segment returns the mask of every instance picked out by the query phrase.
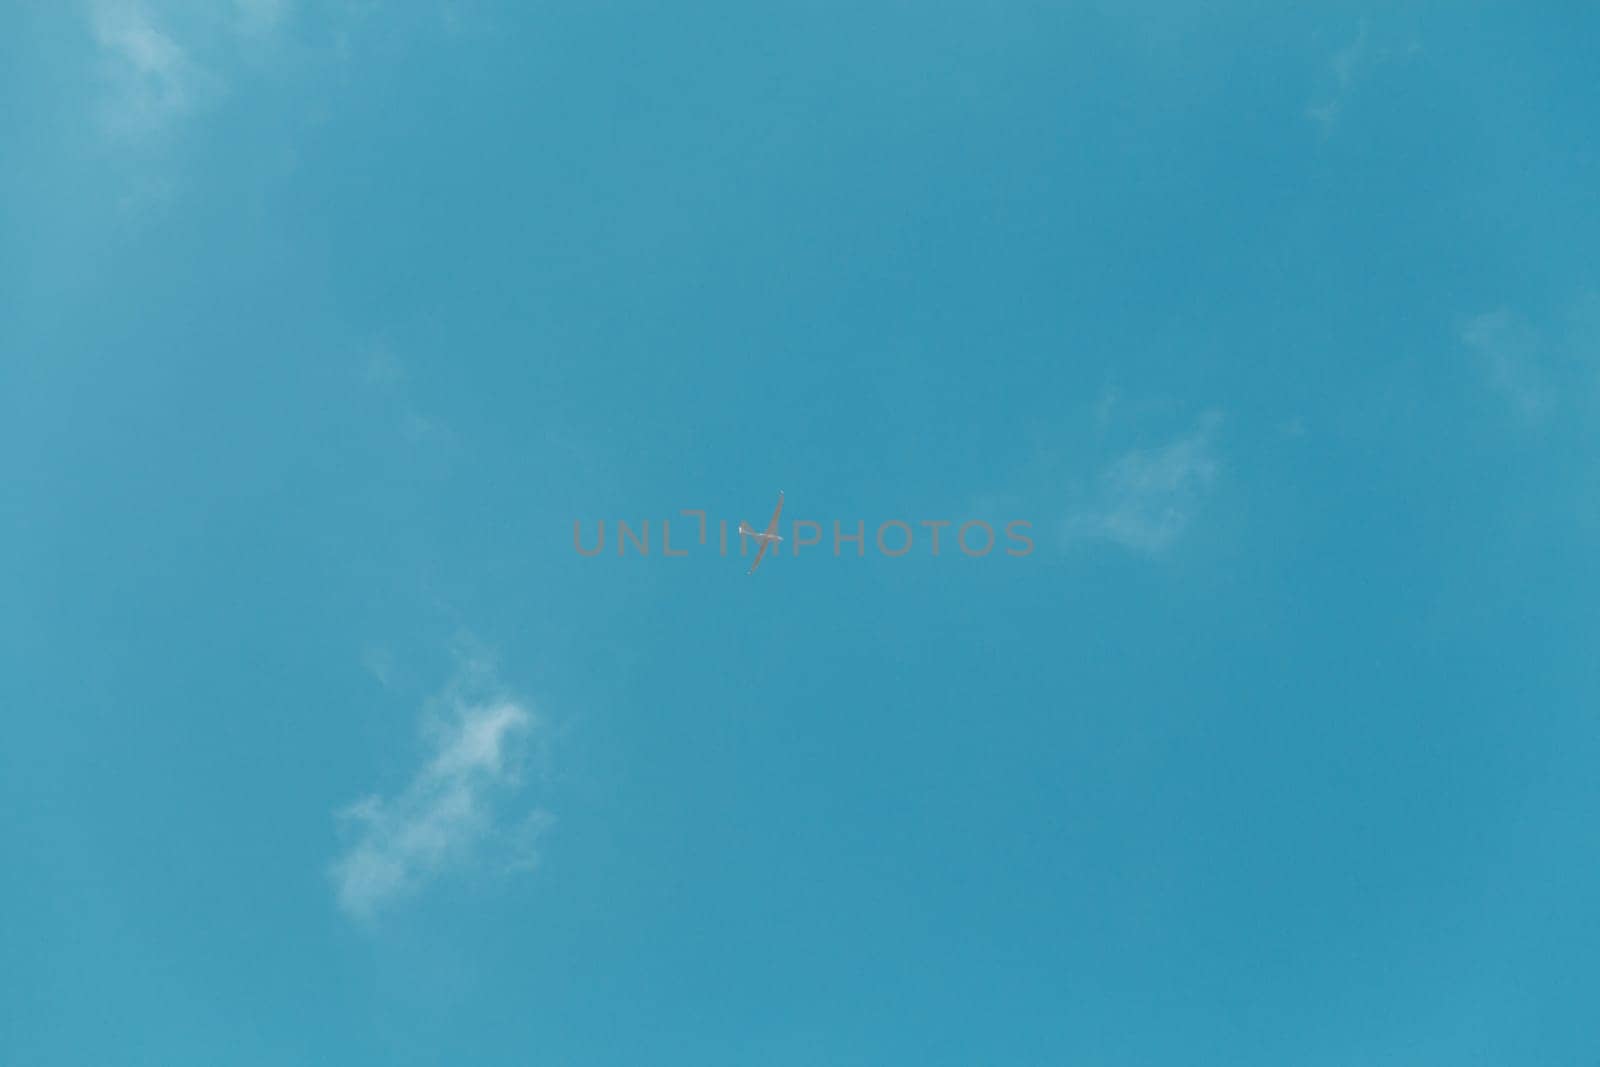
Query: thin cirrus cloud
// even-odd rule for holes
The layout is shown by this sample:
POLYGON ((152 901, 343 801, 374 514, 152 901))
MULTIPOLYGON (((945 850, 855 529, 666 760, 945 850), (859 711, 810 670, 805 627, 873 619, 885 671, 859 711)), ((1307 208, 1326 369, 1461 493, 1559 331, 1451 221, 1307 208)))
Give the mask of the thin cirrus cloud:
POLYGON ((1372 77, 1380 66, 1396 62, 1403 62, 1423 51, 1415 41, 1401 48, 1391 37, 1388 44, 1375 44, 1367 20, 1363 19, 1358 26, 1355 39, 1335 52, 1329 61, 1328 68, 1331 78, 1324 90, 1305 109, 1305 116, 1319 125, 1325 135, 1330 133, 1366 79, 1372 77))
POLYGON ((91 25, 105 68, 108 92, 102 103, 102 118, 109 133, 131 139, 163 133, 197 108, 215 82, 144 5, 125 0, 101 0, 91 10, 91 25))
POLYGON ((1066 540, 1096 539, 1111 542, 1131 551, 1148 555, 1161 555, 1170 549, 1190 526, 1222 469, 1213 441, 1220 416, 1214 413, 1207 415, 1193 432, 1160 446, 1129 451, 1107 465, 1099 476, 1092 505, 1065 520, 1066 540))
POLYGON ((1490 387, 1504 397, 1519 418, 1530 423, 1541 422, 1552 412, 1556 403, 1556 392, 1548 383, 1546 371, 1539 357, 1539 339, 1531 327, 1508 309, 1503 308, 1475 316, 1467 321, 1460 333, 1462 342, 1478 361, 1490 387))
POLYGON ((139 142, 174 132, 224 93, 227 80, 224 74, 238 57, 239 48, 273 40, 289 19, 289 0, 234 0, 228 4, 193 6, 166 0, 93 0, 86 8, 105 86, 100 105, 103 128, 111 137, 127 142, 139 142))
POLYGON ((1368 24, 1362 19, 1355 40, 1335 53, 1329 64, 1333 77, 1332 91, 1306 108, 1307 117, 1319 123, 1325 130, 1338 120, 1359 73, 1372 59, 1368 42, 1368 24))
POLYGON ((1458 331, 1459 342, 1471 358, 1484 385, 1495 394, 1518 421, 1529 427, 1556 425, 1564 418, 1568 425, 1591 425, 1600 399, 1600 292, 1581 289, 1533 318, 1509 307, 1498 307, 1466 318, 1458 331))
POLYGON ((285 19, 289 8, 288 0, 234 0, 234 10, 239 31, 248 34, 262 34, 274 31, 285 19))
POLYGON ((448 425, 417 407, 411 398, 410 376, 405 366, 386 348, 378 347, 368 357, 365 369, 366 384, 377 394, 386 400, 397 417, 405 437, 415 445, 430 445, 440 450, 452 444, 454 437, 448 425))
POLYGON ((428 755, 409 781, 391 796, 368 795, 342 809, 337 816, 348 837, 346 848, 329 868, 339 908, 353 919, 368 921, 440 877, 486 865, 507 870, 534 866, 536 840, 552 820, 549 813, 521 802, 533 750, 540 737, 540 721, 526 703, 502 691, 483 664, 470 664, 458 680, 432 701, 423 721, 428 755))

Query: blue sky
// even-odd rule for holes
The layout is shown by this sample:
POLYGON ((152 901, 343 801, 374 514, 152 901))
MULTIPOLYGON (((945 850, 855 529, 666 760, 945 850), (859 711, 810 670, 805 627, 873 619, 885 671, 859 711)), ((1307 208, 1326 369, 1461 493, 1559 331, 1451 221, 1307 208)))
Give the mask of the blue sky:
POLYGON ((1128 4, 568 4, 109 0, 9 6, 0 17, 0 711, 0 1062, 24 1064, 1567 1064, 1600 1058, 1597 540, 1600 536, 1600 152, 1592 6, 1128 4), (736 558, 578 556, 572 526, 682 519, 684 508, 763 523, 783 488, 786 520, 1032 523, 1030 556, 775 554, 753 578, 736 558))

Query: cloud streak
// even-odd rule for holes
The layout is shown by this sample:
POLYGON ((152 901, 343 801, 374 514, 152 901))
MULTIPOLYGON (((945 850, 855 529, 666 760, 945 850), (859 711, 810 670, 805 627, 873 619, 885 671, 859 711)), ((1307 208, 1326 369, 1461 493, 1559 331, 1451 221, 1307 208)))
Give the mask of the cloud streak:
POLYGON ((103 118, 110 133, 132 139, 162 132, 196 108, 211 78, 174 39, 161 29, 144 6, 127 0, 102 0, 92 8, 92 31, 106 65, 110 92, 103 104, 103 118))
POLYGON ((1518 417, 1530 423, 1542 422, 1555 408, 1557 395, 1548 383, 1546 373, 1538 357, 1539 344, 1535 334, 1525 323, 1505 308, 1472 317, 1461 330, 1461 340, 1480 362, 1490 387, 1507 399, 1518 417))
POLYGON ((260 35, 272 33, 286 19, 289 5, 288 0, 234 0, 233 6, 238 30, 244 35, 260 35))
POLYGON ((1206 416, 1194 432, 1161 446, 1130 451, 1110 463, 1100 474, 1096 505, 1066 520, 1067 539, 1102 539, 1141 554, 1158 555, 1168 551, 1186 530, 1222 469, 1212 440, 1221 416, 1213 414, 1206 416))
POLYGON ((540 721, 525 703, 501 691, 484 666, 475 663, 432 704, 423 721, 428 755, 409 782, 392 796, 369 795, 344 808, 337 816, 349 838, 346 849, 329 868, 339 907, 352 918, 366 922, 436 878, 492 858, 509 870, 532 866, 536 858, 533 848, 551 816, 536 808, 515 814, 516 802, 525 781, 530 749, 537 736, 540 721))

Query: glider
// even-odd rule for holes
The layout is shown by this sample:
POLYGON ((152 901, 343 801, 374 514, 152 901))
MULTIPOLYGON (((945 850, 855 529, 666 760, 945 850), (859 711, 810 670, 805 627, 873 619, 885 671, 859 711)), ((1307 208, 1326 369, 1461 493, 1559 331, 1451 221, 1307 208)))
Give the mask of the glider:
POLYGON ((750 537, 759 544, 758 554, 746 575, 753 575, 760 563, 768 547, 783 540, 782 536, 777 534, 778 524, 784 501, 783 492, 780 490, 778 503, 766 530, 762 532, 750 527, 748 523, 740 521, 737 532, 743 537, 750 537))

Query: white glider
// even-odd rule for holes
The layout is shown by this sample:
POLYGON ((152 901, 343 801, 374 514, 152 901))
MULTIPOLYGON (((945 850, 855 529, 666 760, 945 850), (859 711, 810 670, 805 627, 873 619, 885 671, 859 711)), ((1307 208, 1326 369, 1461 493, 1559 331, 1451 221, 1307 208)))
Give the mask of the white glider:
POLYGON ((769 546, 784 541, 777 531, 779 518, 784 504, 783 493, 780 489, 779 499, 774 513, 765 531, 758 531, 742 520, 739 524, 738 533, 743 537, 749 537, 759 544, 759 551, 747 575, 754 573, 769 546))
POLYGON ((781 535, 759 531, 752 528, 746 522, 741 522, 737 531, 742 535, 763 543, 784 541, 781 535))

